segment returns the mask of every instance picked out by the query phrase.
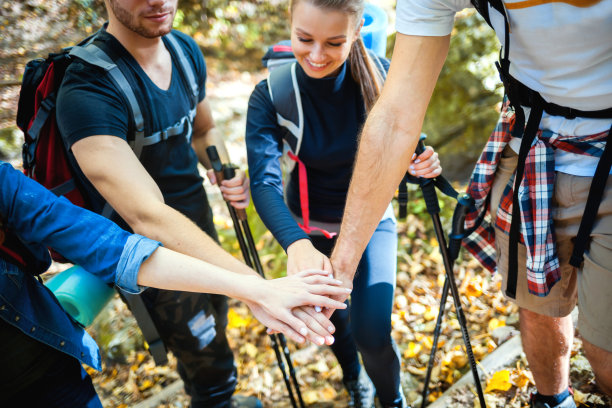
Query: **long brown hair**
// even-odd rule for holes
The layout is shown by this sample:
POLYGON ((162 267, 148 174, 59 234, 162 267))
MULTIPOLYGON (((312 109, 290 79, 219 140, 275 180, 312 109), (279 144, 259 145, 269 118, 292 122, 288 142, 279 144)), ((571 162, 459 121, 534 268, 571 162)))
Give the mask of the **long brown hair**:
MULTIPOLYGON (((366 49, 360 36, 353 43, 348 58, 351 69, 351 74, 354 80, 359 84, 364 101, 366 113, 372 108, 381 92, 383 81, 382 75, 366 49)), ((291 0, 289 10, 293 13, 295 6, 301 1, 307 1, 318 8, 340 11, 354 17, 355 28, 359 25, 362 19, 365 5, 364 0, 291 0)))

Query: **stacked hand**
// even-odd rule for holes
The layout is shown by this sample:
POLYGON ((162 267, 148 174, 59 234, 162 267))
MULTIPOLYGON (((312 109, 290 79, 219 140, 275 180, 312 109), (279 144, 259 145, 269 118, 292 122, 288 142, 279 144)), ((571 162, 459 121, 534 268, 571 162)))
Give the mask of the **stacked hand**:
MULTIPOLYGON (((260 290, 256 297, 245 301, 257 318, 268 327, 268 332, 282 332, 294 340, 301 343, 307 339, 318 345, 331 345, 334 341, 333 335, 335 328, 329 319, 336 309, 344 309, 353 286, 354 269, 345 271, 334 270, 328 257, 316 250, 309 239, 301 239, 291 244, 288 249, 287 277, 268 281, 262 280, 260 290)), ((237 172, 236 177, 222 182, 220 187, 225 199, 236 208, 245 208, 248 204, 248 181, 242 172, 237 172)), ((418 156, 414 155, 409 167, 410 174, 420 177, 432 178, 442 174, 438 155, 430 146, 418 156)), ((209 175, 211 182, 215 183, 214 175, 209 175)))
MULTIPOLYGON (((288 256, 287 271, 287 276, 297 276, 301 271, 312 270, 318 270, 331 278, 334 274, 329 259, 317 250, 308 239, 303 239, 295 242, 288 247, 287 252, 288 256)), ((321 345, 325 344, 330 345, 334 342, 333 335, 335 328, 329 319, 331 312, 327 315, 320 312, 324 309, 319 305, 307 305, 293 309, 293 314, 307 325, 314 334, 310 340, 316 344, 321 345)), ((344 288, 345 290, 332 296, 334 300, 342 299, 339 303, 344 301, 350 294, 350 288, 344 288)), ((333 312, 334 309, 324 308, 333 312)), ((342 282, 338 280, 339 286, 342 282)))
POLYGON ((247 277, 253 278, 252 287, 248 299, 243 299, 258 320, 268 327, 269 332, 282 332, 295 341, 301 343, 308 339, 317 344, 323 344, 329 336, 332 342, 333 325, 319 313, 320 318, 314 318, 300 312, 301 308, 310 308, 314 311, 313 307, 324 308, 332 310, 346 308, 345 304, 331 298, 348 294, 349 290, 340 286, 340 281, 332 277, 326 272, 319 270, 309 270, 279 279, 266 280, 256 277, 247 277))

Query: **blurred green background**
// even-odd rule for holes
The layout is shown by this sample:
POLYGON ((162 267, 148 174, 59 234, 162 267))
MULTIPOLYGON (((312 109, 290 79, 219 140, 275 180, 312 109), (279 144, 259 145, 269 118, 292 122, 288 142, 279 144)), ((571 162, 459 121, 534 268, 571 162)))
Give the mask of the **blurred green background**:
MULTIPOLYGON (((496 55, 498 44, 493 33, 478 15, 468 11, 458 15, 453 34, 451 48, 431 103, 423 130, 429 135, 428 143, 434 146, 440 154, 445 174, 452 179, 463 181, 469 177, 475 161, 495 122, 501 94, 492 62, 496 55)), ((14 123, 18 86, 25 62, 29 59, 45 55, 51 51, 71 44, 96 30, 106 18, 102 0, 25 0, 17 2, 3 2, 0 8, 0 110, 0 158, 17 158, 22 138, 14 123)), ((289 37, 289 31, 286 0, 259 1, 255 0, 232 1, 212 0, 179 0, 179 10, 174 24, 177 28, 193 36, 201 47, 211 70, 221 71, 228 70, 252 72, 261 69, 260 58, 268 45, 289 37)), ((393 0, 382 2, 390 17, 390 33, 394 19, 393 0)), ((388 57, 392 57, 394 34, 390 34, 388 40, 388 57)))

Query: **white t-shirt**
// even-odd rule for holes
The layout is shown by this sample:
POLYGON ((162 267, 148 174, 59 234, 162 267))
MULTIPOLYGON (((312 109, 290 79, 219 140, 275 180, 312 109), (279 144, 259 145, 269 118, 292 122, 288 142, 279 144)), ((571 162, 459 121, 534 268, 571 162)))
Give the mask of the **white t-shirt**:
MULTIPOLYGON (((559 105, 587 111, 612 108, 612 0, 565 0, 541 4, 543 0, 504 0, 510 22, 510 74, 527 86, 539 92, 545 100, 559 105)), ((472 5, 470 0, 398 0, 396 16, 396 30, 405 35, 442 36, 450 34, 453 26, 455 13, 472 5)), ((589 135, 609 130, 612 123, 610 119, 590 119, 578 118, 571 120, 561 117, 553 117, 544 113, 540 126, 562 135, 589 135)), ((589 177, 594 174, 598 159, 557 150, 555 155, 556 171, 589 177)), ((500 43, 505 44, 503 15, 490 7, 490 17, 500 43)), ((517 141, 512 141, 511 146, 518 146, 517 141)))

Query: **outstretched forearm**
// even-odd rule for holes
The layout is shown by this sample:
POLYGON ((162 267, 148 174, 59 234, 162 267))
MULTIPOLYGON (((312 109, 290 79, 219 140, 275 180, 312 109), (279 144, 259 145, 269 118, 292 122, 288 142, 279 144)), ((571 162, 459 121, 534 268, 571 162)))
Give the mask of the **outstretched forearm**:
POLYGON ((163 248, 158 248, 140 267, 137 279, 138 284, 142 286, 150 286, 174 290, 223 294, 242 300, 250 307, 256 318, 271 329, 283 332, 298 342, 303 342, 305 336, 321 345, 324 337, 331 335, 325 331, 320 335, 309 330, 304 322, 293 314, 294 308, 306 305, 318 306, 322 308, 345 308, 344 303, 333 300, 328 296, 348 295, 349 291, 340 286, 340 282, 330 277, 324 271, 307 271, 291 277, 270 280, 266 280, 258 276, 244 276, 203 261, 163 248))
POLYGON ((407 36, 398 33, 391 66, 381 97, 370 113, 362 132, 355 168, 351 182, 339 238, 331 258, 336 276, 344 280, 351 280, 364 250, 403 176, 407 170, 418 141, 426 110, 448 50, 449 37, 433 37, 407 36))
POLYGON ((248 267, 217 244, 211 237, 206 234, 194 223, 181 213, 161 202, 150 200, 147 205, 141 207, 140 215, 137 219, 133 218, 127 221, 135 232, 161 242, 167 248, 207 262, 221 268, 243 274, 256 275, 255 271, 248 267))

